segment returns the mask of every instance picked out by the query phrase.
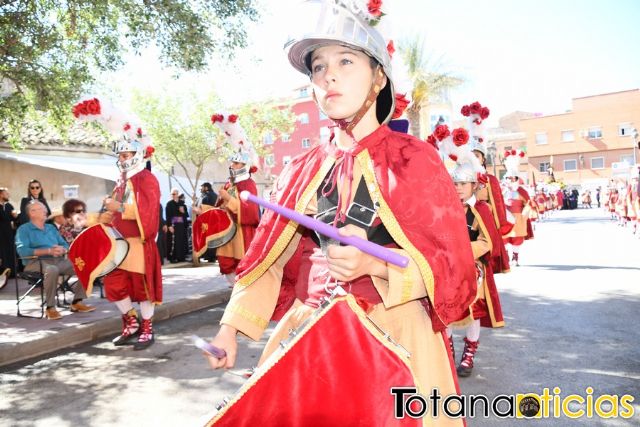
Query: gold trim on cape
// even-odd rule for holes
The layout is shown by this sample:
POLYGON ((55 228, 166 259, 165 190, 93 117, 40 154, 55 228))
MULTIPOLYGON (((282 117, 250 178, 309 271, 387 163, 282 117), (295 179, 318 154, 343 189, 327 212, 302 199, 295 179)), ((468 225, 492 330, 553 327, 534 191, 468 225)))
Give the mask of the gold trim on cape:
POLYGON ((390 342, 385 334, 376 327, 357 303, 353 295, 349 294, 344 297, 336 298, 326 307, 316 315, 312 314, 307 321, 303 328, 294 335, 285 347, 280 346, 280 348, 270 355, 258 369, 254 373, 241 387, 231 399, 206 423, 206 427, 214 426, 230 408, 244 396, 248 391, 254 385, 274 366, 279 363, 284 356, 301 340, 303 336, 315 326, 317 322, 325 316, 333 306, 340 302, 346 302, 365 328, 381 343, 398 357, 406 366, 414 380, 415 385, 418 390, 424 390, 418 380, 412 369, 409 359, 404 352, 399 351, 398 347, 390 342))
MULTIPOLYGON (((236 282, 235 286, 247 286, 251 284, 265 273, 281 255, 284 251, 294 235, 298 227, 298 223, 294 221, 290 220, 264 259, 257 266, 236 282)), ((329 155, 323 162, 318 171, 309 184, 295 206, 295 211, 302 214, 310 202, 320 184, 333 165, 336 159, 329 155)))

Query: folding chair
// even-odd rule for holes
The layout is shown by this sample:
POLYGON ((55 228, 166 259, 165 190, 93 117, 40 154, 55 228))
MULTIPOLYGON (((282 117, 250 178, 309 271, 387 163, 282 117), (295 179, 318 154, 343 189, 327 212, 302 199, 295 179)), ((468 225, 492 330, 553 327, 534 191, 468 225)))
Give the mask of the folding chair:
MULTIPOLYGON (((39 271, 25 271, 19 267, 14 279, 16 294, 17 316, 20 317, 43 318, 45 309, 44 280, 43 260, 47 257, 38 257, 34 256, 26 257, 16 257, 16 267, 19 262, 24 265, 24 261, 38 260, 39 266, 39 271), (35 291, 39 289, 40 293, 40 303, 41 315, 37 316, 29 315, 21 313, 20 308, 20 304, 35 291), (19 288, 19 279, 25 280, 29 288, 21 294, 19 288)), ((63 308, 68 307, 71 303, 66 301, 66 291, 73 292, 69 281, 72 276, 61 275, 62 281, 56 288, 56 306, 63 308), (62 304, 60 301, 60 291, 62 294, 62 304)))
MULTIPOLYGON (((45 309, 44 284, 44 274, 42 270, 42 263, 39 259, 40 268, 39 271, 33 272, 23 271, 19 268, 16 268, 17 271, 14 278, 16 294, 17 316, 20 317, 43 318, 45 309), (21 313, 20 306, 24 299, 31 295, 31 293, 39 288, 40 293, 40 303, 41 315, 37 316, 29 315, 21 313), (19 288, 19 279, 26 280, 29 287, 28 290, 21 294, 19 288)), ((38 258, 34 256, 21 258, 16 256, 16 267, 18 267, 18 262, 22 263, 23 260, 32 260, 38 258)))

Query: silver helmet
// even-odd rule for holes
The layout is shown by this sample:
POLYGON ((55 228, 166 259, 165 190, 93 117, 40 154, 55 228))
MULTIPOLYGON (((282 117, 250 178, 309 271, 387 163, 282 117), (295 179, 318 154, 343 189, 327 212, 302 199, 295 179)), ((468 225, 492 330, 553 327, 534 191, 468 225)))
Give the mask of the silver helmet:
POLYGON ((472 164, 468 163, 464 163, 460 164, 457 164, 450 174, 454 183, 467 183, 469 182, 474 183, 478 182, 478 176, 477 178, 478 171, 474 168, 472 164))
POLYGON ((126 136, 114 143, 114 151, 117 155, 123 152, 135 152, 134 156, 124 161, 118 160, 116 163, 120 171, 120 172, 127 173, 128 176, 131 176, 145 168, 144 154, 145 156, 145 149, 142 143, 135 139, 131 139, 126 136))
POLYGON ((471 137, 468 143, 469 145, 469 149, 472 151, 477 151, 483 154, 484 158, 486 158, 487 154, 487 150, 484 144, 485 143, 480 142, 478 138, 479 137, 474 136, 472 137, 471 137))
POLYGON ((305 0, 301 6, 301 10, 296 15, 299 28, 284 46, 291 64, 296 70, 307 75, 311 75, 309 59, 312 52, 319 48, 330 45, 341 44, 361 51, 373 58, 381 65, 388 81, 377 97, 377 109, 376 114, 380 123, 386 123, 390 120, 395 108, 395 92, 392 80, 391 58, 387 50, 387 45, 384 38, 370 23, 366 3, 355 0, 305 0))

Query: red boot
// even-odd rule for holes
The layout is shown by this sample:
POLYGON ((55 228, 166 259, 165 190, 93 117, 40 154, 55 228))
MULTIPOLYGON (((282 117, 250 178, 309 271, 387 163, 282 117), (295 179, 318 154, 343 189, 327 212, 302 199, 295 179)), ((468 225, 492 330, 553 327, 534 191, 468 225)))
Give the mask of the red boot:
POLYGON ((154 336, 152 324, 152 319, 142 319, 141 331, 139 335, 138 340, 134 345, 134 350, 141 350, 145 349, 150 346, 154 343, 154 336))
POLYGON ((123 327, 122 334, 114 339, 112 341, 115 346, 120 346, 125 344, 139 332, 140 326, 136 310, 132 308, 130 311, 122 315, 123 327))
POLYGON ((465 337, 464 339, 465 345, 460 365, 458 366, 457 371, 459 377, 467 377, 471 375, 474 363, 474 357, 478 347, 480 341, 470 341, 465 337))

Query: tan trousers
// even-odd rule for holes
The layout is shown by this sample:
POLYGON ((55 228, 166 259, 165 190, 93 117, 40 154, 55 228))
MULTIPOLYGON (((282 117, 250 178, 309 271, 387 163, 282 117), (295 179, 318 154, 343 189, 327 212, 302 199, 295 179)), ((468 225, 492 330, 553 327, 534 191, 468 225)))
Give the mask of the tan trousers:
MULTIPOLYGON (((42 271, 44 274, 44 287, 46 303, 47 308, 55 307, 55 297, 60 275, 69 276, 75 274, 72 264, 67 258, 61 257, 53 257, 51 258, 44 258, 40 260, 33 260, 27 264, 24 271, 33 272, 40 272, 40 263, 42 263, 42 271)), ((74 299, 78 300, 86 298, 86 291, 78 280, 73 286, 74 294, 74 299)))

